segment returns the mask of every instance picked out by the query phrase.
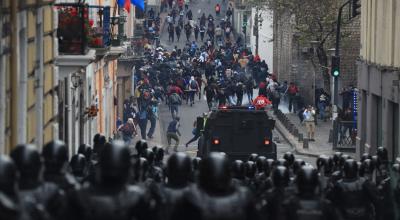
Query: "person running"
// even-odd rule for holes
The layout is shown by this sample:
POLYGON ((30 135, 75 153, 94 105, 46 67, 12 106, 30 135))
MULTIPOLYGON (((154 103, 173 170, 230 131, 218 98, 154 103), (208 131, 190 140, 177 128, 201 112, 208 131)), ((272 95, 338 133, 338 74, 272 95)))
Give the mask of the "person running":
POLYGON ((204 93, 206 97, 207 104, 209 109, 210 112, 212 108, 212 102, 214 98, 216 95, 216 93, 214 85, 211 82, 207 84, 204 89, 204 93))
POLYGON ((189 83, 189 97, 190 105, 191 107, 194 103, 194 99, 195 95, 198 91, 199 90, 199 86, 194 76, 191 76, 189 83))
POLYGON ((174 42, 174 26, 171 24, 169 24, 168 28, 169 38, 168 38, 170 42, 174 42))
POLYGON ((185 144, 186 148, 192 143, 199 139, 200 138, 205 126, 206 120, 207 122, 208 113, 206 112, 204 112, 202 118, 198 118, 201 120, 195 120, 193 125, 194 127, 193 131, 192 132, 194 136, 194 137, 185 144), (198 122, 202 122, 203 124, 198 126, 197 124, 198 122))
POLYGON ((174 152, 177 152, 180 139, 179 136, 181 136, 181 134, 179 130, 180 124, 179 125, 180 118, 178 117, 174 117, 172 121, 169 124, 167 130, 167 138, 168 146, 166 150, 166 154, 169 154, 169 150, 171 146, 171 140, 173 139, 175 142, 174 152))
POLYGON ((131 144, 132 142, 133 137, 136 135, 137 131, 136 126, 135 126, 133 118, 129 118, 127 122, 123 125, 119 127, 119 131, 122 133, 122 137, 126 144, 131 144))
POLYGON ((198 40, 199 32, 200 30, 198 25, 196 24, 194 28, 195 40, 197 41, 198 40))
POLYGON ((184 28, 185 30, 186 38, 189 43, 190 40, 190 36, 192 32, 192 28, 189 22, 188 21, 184 28))
POLYGON ((203 25, 201 25, 199 32, 200 30, 200 38, 203 43, 204 40, 205 33, 206 29, 205 31, 205 26, 203 25))
POLYGON ((177 42, 179 42, 181 33, 181 28, 178 24, 175 28, 175 32, 177 37, 177 42))
POLYGON ((219 16, 220 15, 221 7, 219 4, 216 4, 215 8, 216 16, 219 16))

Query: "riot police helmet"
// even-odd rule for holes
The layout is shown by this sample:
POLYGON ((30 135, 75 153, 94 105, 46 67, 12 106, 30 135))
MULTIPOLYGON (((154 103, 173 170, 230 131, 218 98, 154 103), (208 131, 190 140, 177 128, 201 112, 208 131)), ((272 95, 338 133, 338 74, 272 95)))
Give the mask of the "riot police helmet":
POLYGON ((17 191, 18 172, 15 164, 11 158, 5 155, 0 155, 0 192, 4 192, 6 194, 10 196, 15 196, 17 191))
POLYGON ((255 177, 257 170, 256 164, 252 161, 248 161, 244 164, 245 172, 245 176, 248 178, 253 179, 255 177))
POLYGON ((255 162, 258 156, 258 154, 254 153, 250 154, 250 155, 248 159, 248 161, 252 161, 255 162))
POLYGON ((216 152, 212 152, 206 158, 202 160, 199 170, 199 185, 202 189, 211 194, 216 194, 225 193, 229 190, 231 190, 231 175, 230 164, 226 156, 222 154, 216 152))
POLYGON ((347 159, 344 164, 343 169, 344 174, 344 178, 348 179, 352 179, 357 178, 358 170, 358 166, 357 162, 353 159, 347 159))
POLYGON ((306 165, 305 161, 301 159, 297 158, 297 160, 296 158, 293 164, 293 172, 296 176, 298 172, 302 167, 306 165))
POLYGON ((81 144, 78 149, 78 152, 76 153, 84 155, 87 161, 90 161, 92 156, 93 151, 91 147, 85 144, 81 144))
POLYGON ((166 172, 168 179, 168 185, 171 186, 179 187, 186 186, 189 181, 192 170, 192 163, 191 159, 187 154, 182 152, 177 152, 179 153, 175 153, 169 157, 167 164, 167 172, 166 172))
MULTIPOLYGON (((25 183, 30 182, 34 184, 38 183, 40 176, 40 172, 42 168, 42 159, 39 152, 34 145, 26 144, 28 145, 22 144, 15 147, 10 154, 10 156, 13 160, 20 174, 21 179, 20 181, 20 185, 25 185, 25 183)), ((21 187, 24 188, 26 187, 21 187)))
POLYGON ((68 150, 64 142, 60 140, 53 140, 45 145, 43 149, 42 154, 44 161, 45 169, 46 173, 58 173, 62 172, 63 169, 68 161, 68 150))
POLYGON ((378 159, 380 164, 384 164, 388 163, 389 159, 388 158, 388 152, 386 148, 382 147, 378 147, 377 149, 377 153, 378 159))
POLYGON ((295 157, 293 153, 291 152, 287 152, 283 155, 283 159, 285 159, 288 163, 289 166, 292 166, 295 160, 295 157))
POLYGON ((203 160, 199 157, 196 157, 192 159, 192 166, 193 170, 198 170, 200 166, 201 160, 203 160))
POLYGON ((300 194, 314 194, 317 187, 319 183, 318 172, 316 169, 311 166, 304 166, 299 169, 299 170, 297 174, 296 182, 298 190, 299 190, 300 194))
POLYGON ((107 185, 120 185, 125 183, 129 175, 130 163, 130 152, 128 146, 122 141, 117 140, 110 143, 105 144, 104 148, 100 155, 99 165, 100 179, 100 183, 107 185))
POLYGON ((290 178, 288 169, 284 166, 279 165, 273 169, 272 178, 273 183, 276 188, 287 187, 289 184, 290 178))
POLYGON ((82 153, 81 155, 80 153, 73 156, 70 161, 70 167, 73 175, 77 176, 81 176, 80 177, 85 175, 85 172, 87 164, 86 158, 82 153))
POLYGON ((232 164, 232 174, 233 178, 237 179, 242 180, 245 178, 245 169, 244 164, 242 160, 235 160, 232 164))
POLYGON ((265 156, 259 156, 256 160, 255 164, 256 163, 257 170, 259 173, 264 172, 266 160, 267 160, 265 156))

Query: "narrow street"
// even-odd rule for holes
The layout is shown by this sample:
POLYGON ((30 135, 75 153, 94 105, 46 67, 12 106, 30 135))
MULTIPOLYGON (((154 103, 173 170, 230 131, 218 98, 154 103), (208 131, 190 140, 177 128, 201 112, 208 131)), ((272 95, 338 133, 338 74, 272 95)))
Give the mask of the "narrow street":
MULTIPOLYGON (((192 156, 195 156, 197 151, 197 141, 191 143, 187 149, 185 145, 193 136, 192 132, 193 128, 193 124, 197 117, 208 111, 207 103, 205 101, 202 94, 200 100, 196 96, 196 102, 194 106, 187 105, 186 102, 179 107, 180 125, 181 125, 180 130, 182 134, 180 138, 180 143, 178 149, 180 151, 185 151, 192 156)), ((188 8, 192 10, 194 16, 194 20, 198 20, 204 12, 207 17, 210 12, 214 17, 215 15, 214 8, 215 4, 220 3, 222 7, 220 17, 225 14, 227 7, 226 2, 221 0, 214 1, 210 4, 210 0, 199 0, 197 1, 192 1, 188 8)), ((296 158, 302 159, 308 163, 315 164, 316 158, 304 155, 297 154, 292 147, 279 132, 275 129, 272 135, 280 141, 277 143, 278 157, 282 157, 283 153, 290 151, 295 153, 296 158)), ((167 146, 166 131, 168 124, 172 119, 171 114, 167 105, 163 104, 160 106, 159 117, 162 146, 167 146)), ((183 33, 179 42, 176 41, 176 36, 174 44, 168 41, 168 34, 165 23, 161 33, 161 45, 170 51, 176 46, 179 48, 183 48, 187 42, 183 33)), ((243 104, 248 103, 247 97, 244 97, 243 104)), ((193 33, 190 40, 194 40, 194 35, 193 33)))

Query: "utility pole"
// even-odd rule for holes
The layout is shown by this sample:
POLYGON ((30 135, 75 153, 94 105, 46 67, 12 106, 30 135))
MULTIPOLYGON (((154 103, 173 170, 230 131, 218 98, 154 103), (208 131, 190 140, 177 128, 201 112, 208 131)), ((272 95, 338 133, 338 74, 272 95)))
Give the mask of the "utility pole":
POLYGON ((259 8, 258 6, 256 7, 255 22, 254 33, 256 38, 255 53, 257 56, 259 53, 259 8))
MULTIPOLYGON (((336 148, 338 143, 339 127, 339 125, 336 119, 337 119, 338 115, 338 89, 339 91, 338 85, 339 75, 335 76, 333 76, 333 81, 334 85, 333 90, 333 148, 336 148)), ((341 25, 343 10, 346 6, 353 2, 353 0, 348 0, 347 2, 342 5, 339 9, 337 23, 336 35, 335 54, 335 59, 336 59, 340 60, 340 41, 341 25)))

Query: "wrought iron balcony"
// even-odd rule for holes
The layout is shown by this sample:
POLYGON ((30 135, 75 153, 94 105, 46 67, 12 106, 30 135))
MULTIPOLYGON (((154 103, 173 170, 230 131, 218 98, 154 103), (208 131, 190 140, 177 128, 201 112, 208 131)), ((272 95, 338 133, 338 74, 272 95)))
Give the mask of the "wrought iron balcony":
POLYGON ((89 20, 88 45, 90 48, 101 49, 109 47, 111 44, 111 26, 110 7, 106 6, 107 7, 101 6, 93 6, 88 6, 89 12, 89 20))
POLYGON ((58 27, 57 34, 59 46, 58 50, 60 55, 83 55, 87 53, 88 49, 87 45, 88 39, 89 29, 88 10, 88 6, 83 4, 73 3, 63 3, 55 5, 56 9, 58 12, 58 27))

